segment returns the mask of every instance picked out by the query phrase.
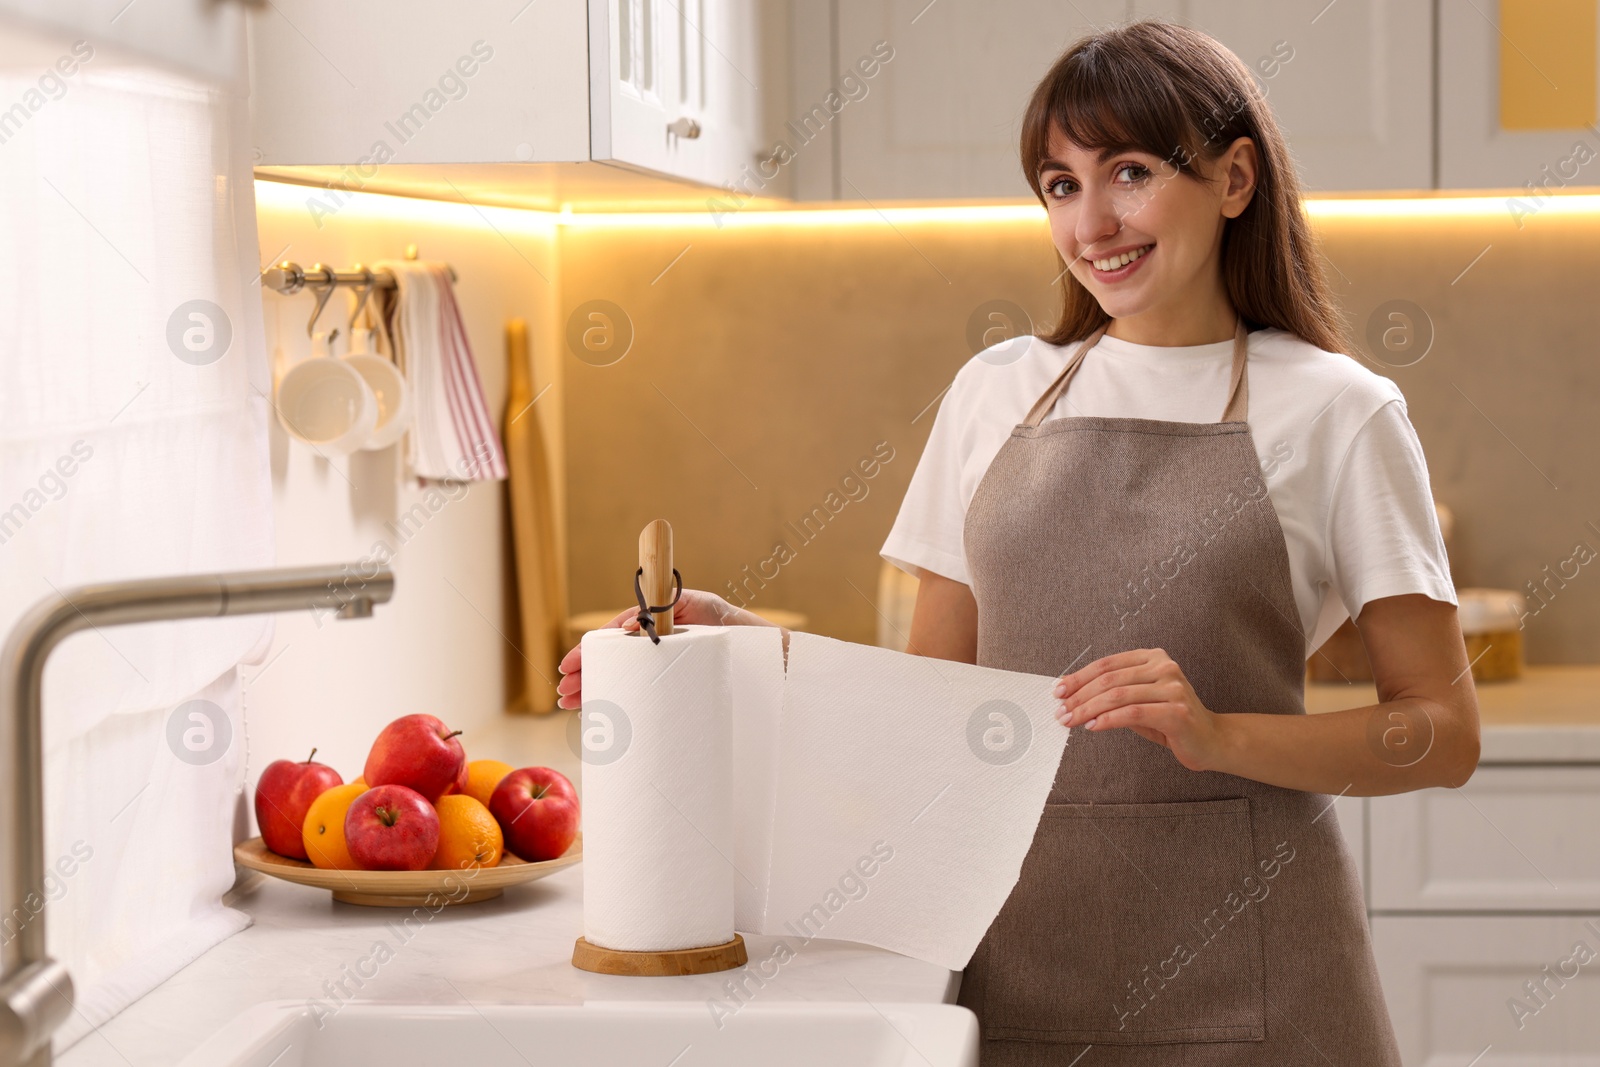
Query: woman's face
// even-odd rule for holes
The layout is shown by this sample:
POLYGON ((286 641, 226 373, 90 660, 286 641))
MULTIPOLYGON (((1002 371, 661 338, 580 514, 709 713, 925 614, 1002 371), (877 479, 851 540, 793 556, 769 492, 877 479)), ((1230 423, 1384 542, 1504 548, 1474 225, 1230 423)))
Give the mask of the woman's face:
POLYGON ((1054 243, 1069 269, 1112 318, 1172 323, 1191 318, 1182 308, 1202 308, 1221 294, 1220 243, 1225 220, 1242 213, 1254 189, 1254 145, 1246 138, 1237 139, 1214 163, 1196 162, 1208 183, 1180 174, 1174 162, 1136 149, 1106 155, 1074 144, 1053 129, 1048 156, 1040 171, 1054 243))

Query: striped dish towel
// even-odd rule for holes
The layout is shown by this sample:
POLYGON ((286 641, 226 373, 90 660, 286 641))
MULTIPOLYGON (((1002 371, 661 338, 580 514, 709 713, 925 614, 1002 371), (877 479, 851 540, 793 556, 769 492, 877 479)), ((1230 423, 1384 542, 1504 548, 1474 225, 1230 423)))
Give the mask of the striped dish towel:
POLYGON ((393 272, 398 284, 383 302, 385 325, 396 362, 405 375, 415 416, 406 436, 405 457, 411 473, 419 479, 445 481, 503 480, 507 475, 504 451, 483 395, 481 382, 454 294, 448 268, 442 263, 413 261, 382 261, 373 266, 393 272))

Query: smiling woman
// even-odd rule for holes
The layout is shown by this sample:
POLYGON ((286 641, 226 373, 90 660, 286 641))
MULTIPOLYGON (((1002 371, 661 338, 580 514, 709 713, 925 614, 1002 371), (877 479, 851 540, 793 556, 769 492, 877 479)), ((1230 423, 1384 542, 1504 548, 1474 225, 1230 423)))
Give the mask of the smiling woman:
MULTIPOLYGON (((1300 188, 1281 131, 1243 62, 1200 33, 1130 29, 1126 33, 1100 35, 1065 54, 1039 84, 1024 115, 1020 157, 1025 177, 1051 214, 1052 234, 1068 265, 1061 320, 1042 338, 1055 345, 1081 339, 1111 318, 1124 318, 1140 298, 1119 284, 1141 274, 1144 293, 1159 292, 1169 305, 1194 304, 1218 278, 1200 268, 1220 258, 1220 283, 1230 305, 1249 322, 1275 324, 1319 348, 1338 353, 1348 347, 1300 202, 1300 188), (1107 269, 1110 259, 1149 256, 1150 263, 1137 268, 1107 269), (1106 219, 1123 223, 1102 234, 1106 219)), ((1113 328, 1111 335, 1163 346, 1181 342, 1113 328)))
POLYGON ((1073 1063, 1092 1047, 1097 1065, 1224 1064, 1249 1067, 1318 1061, 1317 1049, 1372 1067, 1400 1065, 1374 962, 1359 883, 1332 809, 1333 794, 1372 795, 1464 782, 1478 761, 1476 705, 1425 463, 1398 387, 1355 362, 1322 275, 1284 137, 1243 61, 1199 30, 1146 19, 1093 34, 1075 43, 1044 75, 1026 107, 1020 157, 1062 261, 1062 318, 1050 331, 969 360, 946 392, 882 556, 921 579, 908 651, 1059 679, 1057 719, 1080 730, 1066 748, 1018 881, 965 969, 958 1001, 980 1017, 983 1065, 1073 1063), (1303 707, 1305 659, 1348 616, 1356 616, 1379 680, 1380 704, 1308 718, 1303 707), (1399 766, 1370 725, 1400 721, 1433 727, 1427 756, 1399 766), (1248 907, 1236 887, 1284 855, 1270 901, 1248 907), (1228 930, 1163 974, 1159 967, 1216 915, 1228 930))

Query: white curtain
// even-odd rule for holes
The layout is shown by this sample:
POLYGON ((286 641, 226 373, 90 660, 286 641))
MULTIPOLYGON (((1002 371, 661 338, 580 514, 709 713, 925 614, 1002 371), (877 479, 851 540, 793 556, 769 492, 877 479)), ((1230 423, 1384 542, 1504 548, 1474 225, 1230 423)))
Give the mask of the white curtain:
MULTIPOLYGON (((271 566, 273 538, 266 424, 271 383, 264 351, 246 102, 232 93, 118 57, 91 40, 48 39, 0 22, 0 633, 38 599, 86 582, 271 566)), ((236 667, 257 660, 270 643, 270 619, 250 617, 112 628, 75 635, 54 654, 45 679, 46 857, 53 867, 45 915, 51 954, 69 964, 78 994, 77 1009, 55 1042, 62 1050, 249 920, 220 901, 233 880, 231 849, 243 799, 246 749, 236 667)))

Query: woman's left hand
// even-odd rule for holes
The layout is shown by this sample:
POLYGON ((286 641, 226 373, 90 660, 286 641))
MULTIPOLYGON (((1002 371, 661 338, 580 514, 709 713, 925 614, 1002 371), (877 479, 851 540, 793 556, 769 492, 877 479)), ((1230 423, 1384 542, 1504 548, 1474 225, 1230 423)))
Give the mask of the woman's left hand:
POLYGON ((1103 657, 1059 679, 1054 692, 1064 702, 1056 711, 1058 722, 1095 731, 1127 726, 1145 738, 1169 748, 1182 765, 1191 770, 1203 770, 1215 764, 1221 743, 1220 717, 1202 704, 1180 667, 1162 649, 1136 649, 1103 657))

